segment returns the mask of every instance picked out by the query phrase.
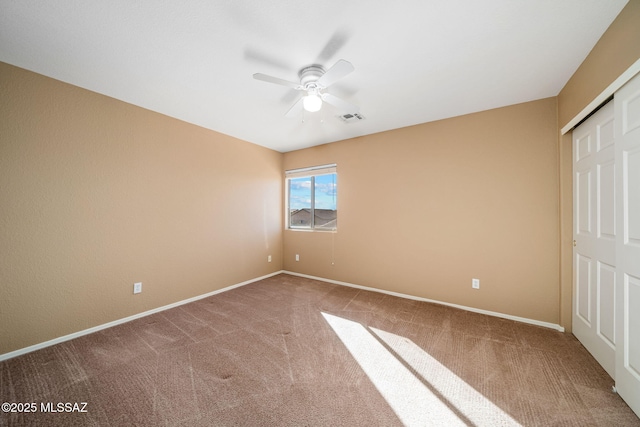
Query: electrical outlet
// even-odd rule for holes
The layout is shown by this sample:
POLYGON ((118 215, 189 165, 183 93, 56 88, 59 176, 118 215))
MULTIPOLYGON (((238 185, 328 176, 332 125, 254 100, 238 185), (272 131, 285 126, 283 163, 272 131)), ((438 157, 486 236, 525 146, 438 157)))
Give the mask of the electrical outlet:
POLYGON ((268 255, 268 261, 269 263, 272 262, 272 256, 270 255, 268 255))
POLYGON ((480 287, 480 281, 481 280, 473 278, 475 279, 472 279, 472 288, 475 289, 479 289, 480 287))
POLYGON ((142 291, 142 283, 140 282, 136 282, 138 283, 134 283, 133 293, 136 294, 141 293, 142 291))
POLYGON ((298 261, 300 260, 299 254, 296 254, 295 256, 295 260, 298 261))

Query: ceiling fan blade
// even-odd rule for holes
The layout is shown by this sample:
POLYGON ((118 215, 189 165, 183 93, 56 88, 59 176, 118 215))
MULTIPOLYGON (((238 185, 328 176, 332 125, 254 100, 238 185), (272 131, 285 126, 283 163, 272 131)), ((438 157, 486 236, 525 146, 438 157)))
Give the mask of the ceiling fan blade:
POLYGON ((259 73, 252 74, 254 79, 263 81, 276 84, 285 86, 290 87, 297 90, 301 90, 304 88, 298 83, 292 82, 282 79, 263 74, 259 73))
POLYGON ((246 47, 244 53, 244 59, 258 62, 287 71, 291 71, 292 67, 288 63, 284 61, 279 58, 266 54, 259 50, 251 47, 246 47))
POLYGON ((335 107, 345 113, 359 113, 359 107, 355 105, 345 101, 329 93, 322 93, 321 96, 322 100, 335 107))
POLYGON ((355 68, 353 66, 350 62, 341 59, 328 70, 317 80, 317 84, 324 88, 328 87, 335 82, 340 79, 353 72, 355 68))
POLYGON ((287 112, 284 117, 291 118, 298 116, 303 110, 303 98, 300 98, 287 112))
POLYGON ((335 32, 327 42, 317 58, 316 63, 322 64, 332 59, 335 54, 346 44, 350 37, 350 34, 344 29, 340 29, 335 32))

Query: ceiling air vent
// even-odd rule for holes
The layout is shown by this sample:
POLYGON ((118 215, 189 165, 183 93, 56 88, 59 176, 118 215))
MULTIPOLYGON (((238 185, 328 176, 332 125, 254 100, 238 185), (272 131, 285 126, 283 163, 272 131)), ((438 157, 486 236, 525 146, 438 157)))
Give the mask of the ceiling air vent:
POLYGON ((337 116, 346 123, 350 123, 360 121, 365 119, 366 118, 359 113, 348 113, 343 115, 337 116))

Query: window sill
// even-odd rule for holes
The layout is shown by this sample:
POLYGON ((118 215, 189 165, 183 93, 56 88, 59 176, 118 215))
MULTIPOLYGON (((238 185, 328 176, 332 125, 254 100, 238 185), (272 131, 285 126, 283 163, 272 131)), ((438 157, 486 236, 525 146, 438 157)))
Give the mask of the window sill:
POLYGON ((299 228, 293 228, 289 227, 285 229, 287 230, 285 231, 304 232, 311 232, 330 233, 337 233, 337 229, 319 229, 299 228))

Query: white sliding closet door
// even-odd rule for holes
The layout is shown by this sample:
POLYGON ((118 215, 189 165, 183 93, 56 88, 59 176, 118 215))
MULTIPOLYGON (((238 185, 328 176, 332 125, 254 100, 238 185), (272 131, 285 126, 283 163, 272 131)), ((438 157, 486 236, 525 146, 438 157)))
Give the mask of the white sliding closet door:
POLYGON ((616 351, 616 315, 615 294, 617 285, 616 262, 616 219, 615 182, 616 174, 614 132, 614 102, 609 102, 592 116, 573 131, 574 215, 574 249, 573 254, 574 274, 573 333, 612 377, 615 378, 616 351))
POLYGON ((620 395, 640 417, 640 74, 636 76, 615 93, 615 106, 616 138, 616 188, 619 195, 618 210, 616 218, 618 235, 616 247, 617 273, 620 284, 616 292, 616 305, 618 310, 616 339, 618 343, 616 362, 616 387, 620 395))
POLYGON ((573 333, 614 379, 618 393, 640 417, 640 73, 614 94, 614 99, 573 131, 574 225, 574 268, 573 333))

